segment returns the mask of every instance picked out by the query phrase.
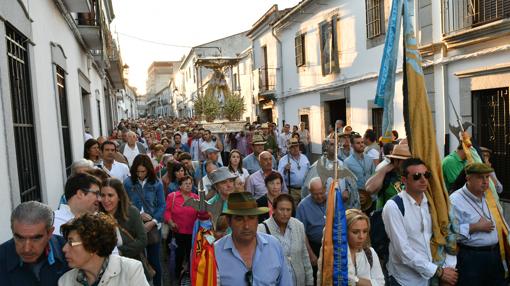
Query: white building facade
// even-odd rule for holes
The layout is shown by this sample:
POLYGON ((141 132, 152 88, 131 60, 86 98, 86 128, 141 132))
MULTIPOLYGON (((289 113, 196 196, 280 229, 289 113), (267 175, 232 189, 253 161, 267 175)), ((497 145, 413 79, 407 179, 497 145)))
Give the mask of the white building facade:
MULTIPOLYGON (((8 218, 13 208, 21 202, 29 200, 39 200, 49 204, 53 208, 57 207, 72 161, 83 157, 84 132, 86 127, 94 137, 107 134, 116 120, 116 100, 114 91, 123 87, 120 55, 111 37, 108 25, 114 17, 110 1, 79 1, 44 0, 38 1, 0 1, 0 70, 0 130, 4 130, 0 138, 0 160, 4 162, 0 168, 0 176, 7 178, 0 183, 0 213, 3 217, 8 218)), ((9 220, 4 218, 0 225, 3 229, 10 229, 9 220)), ((7 231, 0 234, 0 242, 10 238, 11 234, 7 231)))

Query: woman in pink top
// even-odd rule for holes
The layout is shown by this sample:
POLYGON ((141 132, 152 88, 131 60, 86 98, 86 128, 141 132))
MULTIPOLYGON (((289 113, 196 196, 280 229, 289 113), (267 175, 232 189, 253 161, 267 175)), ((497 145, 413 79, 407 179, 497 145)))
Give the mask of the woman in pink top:
POLYGON ((174 236, 177 246, 176 254, 175 273, 176 277, 180 277, 183 266, 190 261, 189 257, 191 249, 192 239, 192 233, 195 220, 197 219, 198 211, 191 207, 186 207, 182 204, 189 198, 199 199, 198 195, 192 193, 192 178, 188 175, 187 175, 179 179, 179 187, 177 191, 169 194, 166 200, 166 208, 164 214, 164 220, 170 227, 174 236))

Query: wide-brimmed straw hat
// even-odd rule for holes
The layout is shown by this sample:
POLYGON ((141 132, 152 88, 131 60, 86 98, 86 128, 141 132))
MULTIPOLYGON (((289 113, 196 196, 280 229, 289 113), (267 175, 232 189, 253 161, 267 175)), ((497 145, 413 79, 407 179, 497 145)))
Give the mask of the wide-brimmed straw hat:
POLYGON ((269 212, 269 209, 266 207, 258 207, 255 199, 250 192, 237 192, 229 194, 227 201, 227 209, 223 211, 223 214, 232 215, 243 215, 241 216, 259 215, 264 214, 269 212))
POLYGON ((266 140, 264 138, 261 134, 254 134, 252 140, 252 144, 255 145, 259 144, 263 145, 266 144, 266 140))
POLYGON ((216 170, 212 172, 209 176, 210 176, 210 180, 213 185, 230 179, 234 179, 238 176, 232 173, 231 173, 228 167, 221 167, 216 170))
POLYGON ((290 138, 287 142, 287 147, 290 148, 292 146, 299 146, 299 140, 296 138, 290 138))
POLYGON ((406 144, 400 144, 394 146, 392 154, 385 156, 389 158, 390 158, 406 160, 412 157, 412 154, 410 153, 409 146, 406 144))

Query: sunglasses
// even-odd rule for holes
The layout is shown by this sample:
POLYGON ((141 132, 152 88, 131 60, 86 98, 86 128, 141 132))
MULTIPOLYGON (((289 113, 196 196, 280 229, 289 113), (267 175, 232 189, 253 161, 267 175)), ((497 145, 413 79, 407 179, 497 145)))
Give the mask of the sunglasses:
POLYGON ((414 181, 417 181, 421 179, 422 177, 422 176, 426 179, 430 179, 432 176, 431 172, 427 171, 424 173, 417 173, 411 174, 414 181))
POLYGON ((247 284, 247 286, 252 286, 253 284, 253 275, 252 270, 250 270, 245 273, 245 280, 247 284))

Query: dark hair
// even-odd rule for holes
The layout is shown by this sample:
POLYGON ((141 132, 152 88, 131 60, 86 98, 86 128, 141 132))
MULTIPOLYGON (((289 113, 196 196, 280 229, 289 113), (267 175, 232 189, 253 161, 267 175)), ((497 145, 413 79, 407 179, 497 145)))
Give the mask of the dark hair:
POLYGON ((236 149, 232 149, 229 154, 228 161, 228 167, 231 172, 240 171, 238 172, 243 173, 243 157, 240 151, 236 149), (237 168, 237 170, 234 170, 230 163, 231 158, 233 154, 233 153, 237 153, 240 157, 240 160, 239 164, 237 168))
POLYGON ((110 255, 117 243, 116 224, 112 217, 103 213, 99 213, 95 214, 84 214, 66 223, 61 226, 61 232, 67 241, 70 232, 75 231, 77 232, 81 239, 82 245, 87 252, 96 254, 101 257, 106 257, 110 255))
POLYGON ((104 152, 104 146, 107 145, 113 145, 115 147, 115 151, 117 151, 117 145, 112 141, 108 140, 104 142, 103 141, 103 145, 102 143, 100 147, 102 152, 103 150, 104 152))
POLYGON ((299 133, 295 132, 294 131, 291 135, 292 139, 294 136, 297 136, 299 141, 300 141, 300 137, 299 133))
MULTIPOLYGON (((110 187, 114 189, 119 199, 119 202, 114 216, 118 221, 125 222, 128 220, 128 209, 130 205, 130 200, 128 195, 124 188, 123 183, 119 180, 115 178, 107 178, 103 183, 101 187, 102 188, 106 187, 110 187)), ((99 207, 100 211, 107 213, 102 204, 100 204, 99 207)))
POLYGON ((279 179, 281 184, 283 184, 283 179, 282 175, 278 172, 272 171, 269 175, 265 177, 264 182, 267 187, 267 185, 268 183, 277 179, 279 179))
POLYGON ((192 184, 193 183, 193 179, 190 175, 186 175, 184 176, 178 180, 178 185, 181 186, 185 181, 190 180, 191 180, 192 184))
POLYGON ((84 153, 83 157, 90 160, 90 154, 89 149, 93 146, 97 144, 99 148, 99 144, 97 140, 92 138, 90 139, 88 139, 84 144, 84 153))
POLYGON ((364 137, 365 138, 369 139, 371 142, 375 142, 377 139, 377 137, 375 131, 371 129, 367 129, 365 132, 364 137))
POLYGON ((355 131, 351 132, 350 136, 350 140, 351 144, 354 144, 354 139, 362 138, 362 136, 357 132, 353 132, 355 131))
POLYGON ((399 137, 399 135, 397 130, 392 130, 392 134, 397 140, 399 137))
POLYGON ((176 182, 177 178, 176 179, 176 174, 180 169, 184 169, 184 167, 180 162, 174 161, 169 161, 167 164, 167 170, 170 181, 171 182, 176 182))
POLYGON ((276 209, 279 202, 286 201, 291 202, 292 206, 292 211, 294 211, 294 206, 295 202, 294 198, 290 195, 286 193, 282 193, 279 195, 273 200, 272 205, 273 209, 276 209))
POLYGON ((147 181, 152 184, 156 182, 156 174, 155 174, 153 165, 150 158, 146 155, 144 154, 140 154, 135 157, 132 165, 130 169, 131 181, 132 179, 133 184, 135 184, 138 179, 137 172, 137 168, 141 165, 145 167, 147 171, 147 181))
POLYGON ((163 143, 163 141, 167 141, 167 143, 170 143, 170 141, 167 137, 163 137, 160 142, 162 145, 163 143))
POLYGON ((192 160, 191 154, 187 152, 182 152, 178 157, 178 161, 182 162, 184 160, 192 160))
POLYGON ((409 173, 407 169, 411 166, 423 165, 427 166, 426 165, 420 158, 410 158, 405 160, 404 160, 401 167, 401 172, 404 177, 408 177, 406 176, 410 174, 409 173))
POLYGON ((65 185, 64 194, 67 201, 68 201, 76 194, 78 190, 82 190, 89 189, 93 185, 101 186, 101 183, 99 179, 91 175, 84 173, 79 173, 69 177, 65 185))
POLYGON ((176 137, 177 136, 178 136, 182 138, 181 134, 179 133, 175 133, 173 136, 174 140, 176 137))
POLYGON ((390 154, 394 147, 394 144, 392 143, 384 143, 383 147, 383 151, 384 155, 390 155, 390 154))

